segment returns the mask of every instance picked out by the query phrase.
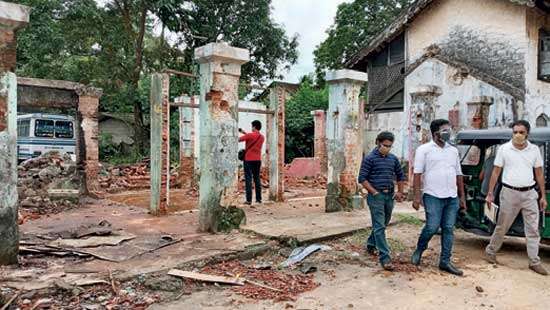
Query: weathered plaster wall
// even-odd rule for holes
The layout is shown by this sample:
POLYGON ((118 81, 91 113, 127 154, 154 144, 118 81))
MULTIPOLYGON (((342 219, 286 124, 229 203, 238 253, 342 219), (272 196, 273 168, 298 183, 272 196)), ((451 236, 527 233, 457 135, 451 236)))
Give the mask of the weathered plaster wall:
POLYGON ((526 23, 529 48, 528 49, 527 60, 525 65, 526 73, 526 83, 527 85, 525 103, 525 107, 520 111, 521 117, 530 121, 534 125, 537 117, 544 113, 546 116, 550 116, 550 83, 538 80, 538 59, 539 37, 539 29, 543 28, 548 31, 550 28, 550 17, 535 10, 528 10, 526 23))
MULTIPOLYGON (((435 118, 449 118, 449 111, 454 109, 458 110, 460 126, 456 129, 463 129, 469 127, 468 112, 467 103, 481 96, 488 96, 494 98, 494 104, 490 107, 488 127, 504 127, 513 121, 513 106, 514 98, 510 95, 492 86, 469 75, 462 79, 457 79, 456 68, 448 65, 436 59, 428 59, 411 73, 407 77, 405 81, 405 111, 402 115, 401 124, 408 127, 409 111, 412 99, 409 93, 415 88, 422 85, 431 85, 439 87, 442 93, 437 99, 437 105, 435 111, 435 118)), ((395 154, 408 154, 407 138, 408 132, 404 130, 400 132, 400 139, 404 142, 401 150, 395 149, 395 154)))
POLYGON ((483 55, 501 58, 507 52, 505 42, 513 42, 513 49, 522 49, 524 52, 527 46, 525 21, 527 12, 527 7, 513 4, 509 1, 495 0, 459 0, 437 0, 426 10, 412 22, 407 31, 407 57, 409 65, 423 54, 425 48, 435 43, 448 42, 450 34, 452 34, 451 42, 465 44, 457 46, 466 54, 474 56, 483 55), (491 44, 499 42, 498 46, 492 45, 493 49, 489 51, 482 40, 489 39, 491 44), (468 32, 455 37, 459 28, 468 29, 468 32))
POLYGON ((403 132, 407 131, 407 123, 403 123, 404 116, 404 112, 388 112, 384 113, 373 113, 368 115, 366 120, 364 140, 364 152, 365 154, 373 150, 376 145, 376 136, 382 131, 391 131, 395 136, 394 147, 392 151, 394 154, 400 158, 405 158, 406 153, 403 153, 404 148, 403 147, 405 135, 403 135, 403 132))

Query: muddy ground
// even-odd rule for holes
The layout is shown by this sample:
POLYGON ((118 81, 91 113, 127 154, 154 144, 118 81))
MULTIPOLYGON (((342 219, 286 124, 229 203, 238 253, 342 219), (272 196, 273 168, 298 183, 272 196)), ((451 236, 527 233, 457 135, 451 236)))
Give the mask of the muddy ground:
MULTIPOLYGON (((368 235, 368 231, 357 233, 352 236, 337 240, 326 242, 333 250, 313 254, 304 261, 313 265, 318 269, 313 278, 320 285, 311 291, 298 295, 295 301, 254 300, 243 297, 228 287, 206 286, 191 295, 185 295, 174 301, 154 305, 149 309, 369 309, 547 309, 550 302, 550 277, 539 276, 528 269, 524 243, 521 239, 510 239, 504 247, 499 257, 501 265, 495 267, 482 260, 483 249, 489 240, 461 231, 457 231, 453 261, 466 272, 464 277, 457 277, 440 272, 437 268, 439 245, 439 236, 434 237, 419 269, 408 263, 422 224, 408 216, 402 216, 401 222, 387 229, 395 259, 399 262, 397 272, 384 272, 378 265, 375 257, 365 255, 361 250, 361 244, 368 235)), ((256 259, 254 262, 243 262, 249 264, 260 262, 278 262, 284 259, 280 251, 256 259)), ((550 262, 550 248, 544 246, 541 250, 541 256, 546 265, 550 262)))

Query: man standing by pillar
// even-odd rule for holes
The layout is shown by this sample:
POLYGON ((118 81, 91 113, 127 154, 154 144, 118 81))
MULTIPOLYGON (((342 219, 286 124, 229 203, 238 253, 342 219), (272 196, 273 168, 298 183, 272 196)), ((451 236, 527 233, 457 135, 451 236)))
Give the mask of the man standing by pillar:
POLYGON ((495 229, 490 242, 486 249, 487 260, 493 264, 497 263, 496 254, 502 245, 504 236, 508 231, 519 213, 521 212, 523 217, 525 236, 527 243, 527 251, 529 259, 529 268, 540 275, 549 275, 542 265, 538 254, 539 250, 540 236, 538 227, 540 218, 539 209, 544 212, 547 207, 542 157, 539 148, 527 140, 530 130, 530 125, 527 121, 521 120, 513 123, 513 139, 499 148, 495 160, 486 201, 490 209, 494 200, 493 190, 502 171, 502 190, 500 196, 500 209, 495 229), (540 196, 535 189, 537 184, 540 191, 540 196))
POLYGON ((252 122, 252 133, 247 133, 240 129, 239 130, 242 135, 239 139, 239 142, 245 142, 244 159, 245 184, 246 196, 246 200, 245 204, 250 205, 252 204, 252 178, 254 181, 255 192, 256 198, 256 202, 261 205, 262 201, 261 192, 262 190, 260 177, 261 163, 261 154, 262 148, 265 138, 260 132, 262 125, 260 121, 256 120, 252 122))
POLYGON ((451 261, 454 234, 453 231, 459 208, 466 209, 463 181, 459 153, 457 149, 449 144, 451 133, 451 127, 448 120, 439 119, 434 121, 429 125, 432 136, 432 141, 420 146, 416 151, 413 170, 414 174, 413 190, 414 194, 413 208, 418 210, 422 203, 425 209, 426 222, 418 241, 417 247, 411 258, 413 265, 420 265, 422 254, 427 248, 430 240, 441 226, 441 249, 439 269, 461 277, 464 273, 454 266, 451 261), (423 179, 423 196, 421 192, 421 183, 423 179))
POLYGON ((369 154, 365 156, 362 162, 358 180, 361 185, 368 191, 367 203, 369 207, 371 215, 373 229, 366 243, 366 249, 369 254, 374 254, 378 249, 380 263, 385 270, 393 270, 394 267, 391 262, 390 251, 386 239, 385 230, 391 219, 395 199, 399 202, 403 201, 404 196, 403 192, 405 177, 398 159, 396 156, 390 153, 393 143, 395 139, 393 134, 389 132, 382 132, 377 137, 376 141, 378 146, 369 154), (395 192, 394 181, 397 181, 398 187, 397 193, 395 192))

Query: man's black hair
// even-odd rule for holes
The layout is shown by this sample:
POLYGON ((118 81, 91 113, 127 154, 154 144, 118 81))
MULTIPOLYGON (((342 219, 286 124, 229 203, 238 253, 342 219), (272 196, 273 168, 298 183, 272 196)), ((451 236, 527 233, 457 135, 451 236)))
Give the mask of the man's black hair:
POLYGON ((261 130, 262 126, 261 122, 258 120, 254 120, 252 123, 252 127, 259 131, 261 130))
POLYGON ((389 141, 393 143, 395 139, 395 137, 393 133, 386 131, 384 131, 379 133, 376 139, 376 143, 380 143, 385 141, 389 141))
POLYGON ((511 128, 513 129, 513 127, 518 126, 523 126, 527 129, 527 133, 529 134, 531 129, 531 126, 529 122, 525 120, 517 120, 512 123, 510 127, 511 128))
POLYGON ((430 125, 430 130, 432 134, 432 135, 439 131, 441 127, 445 125, 449 125, 450 123, 448 120, 444 119, 437 119, 433 121, 432 121, 430 125))

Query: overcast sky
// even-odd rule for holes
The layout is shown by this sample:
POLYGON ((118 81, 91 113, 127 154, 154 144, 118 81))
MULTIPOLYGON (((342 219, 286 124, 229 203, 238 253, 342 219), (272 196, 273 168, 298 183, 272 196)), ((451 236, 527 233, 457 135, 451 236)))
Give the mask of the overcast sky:
POLYGON ((289 73, 284 73, 286 82, 298 82, 299 78, 304 75, 309 73, 314 72, 313 53, 316 46, 326 38, 326 29, 333 24, 338 5, 344 2, 349 2, 352 0, 272 0, 274 10, 273 17, 277 23, 284 25, 289 37, 297 33, 299 36, 299 59, 297 64, 293 66, 289 73))

